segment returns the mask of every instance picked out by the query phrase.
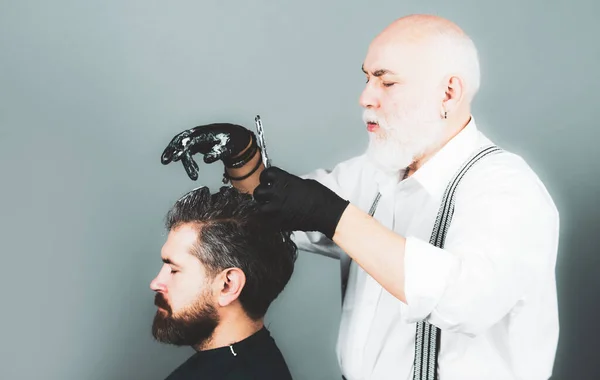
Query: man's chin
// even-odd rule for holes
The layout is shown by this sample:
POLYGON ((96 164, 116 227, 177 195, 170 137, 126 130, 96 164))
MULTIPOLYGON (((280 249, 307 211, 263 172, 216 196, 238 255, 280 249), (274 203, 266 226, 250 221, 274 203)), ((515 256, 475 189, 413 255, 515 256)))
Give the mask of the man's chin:
POLYGON ((152 335, 157 342, 179 346, 189 346, 200 345, 209 340, 218 324, 218 319, 213 318, 207 316, 191 321, 179 318, 175 318, 172 314, 165 310, 159 308, 155 315, 152 326, 152 335))

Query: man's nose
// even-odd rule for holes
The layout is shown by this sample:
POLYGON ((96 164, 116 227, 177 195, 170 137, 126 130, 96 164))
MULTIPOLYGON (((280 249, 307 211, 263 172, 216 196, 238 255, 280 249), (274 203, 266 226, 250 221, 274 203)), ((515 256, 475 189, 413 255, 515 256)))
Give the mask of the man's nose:
POLYGON ((374 89, 372 84, 367 83, 359 98, 359 103, 362 107, 367 108, 379 108, 379 97, 376 89, 374 89))
POLYGON ((156 291, 154 292, 161 291, 165 291, 166 289, 166 278, 165 278, 167 271, 165 271, 165 264, 161 269, 157 276, 151 281, 150 286, 151 290, 156 291))
POLYGON ((156 277, 151 281, 150 286, 151 290, 156 291, 154 292, 161 291, 164 287, 164 285, 159 282, 158 277, 156 277))

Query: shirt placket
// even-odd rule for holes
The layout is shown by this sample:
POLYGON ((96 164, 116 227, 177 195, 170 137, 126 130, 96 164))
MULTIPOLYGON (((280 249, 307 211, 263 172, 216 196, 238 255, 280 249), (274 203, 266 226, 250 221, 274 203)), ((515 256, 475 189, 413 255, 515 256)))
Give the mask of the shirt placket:
MULTIPOLYGON (((362 348, 363 352, 366 348, 371 346, 368 341, 371 334, 372 329, 377 328, 374 324, 375 317, 378 309, 383 290, 382 286, 368 274, 364 272, 365 279, 362 293, 363 305, 362 310, 364 313, 361 319, 364 324, 357 329, 364 335, 362 348)), ((387 227, 394 230, 394 215, 395 199, 394 194, 391 190, 387 192, 384 188, 381 192, 382 194, 379 204, 375 213, 374 218, 387 227)), ((366 362, 366 359, 372 358, 372 355, 363 354, 363 373, 367 379, 367 374, 371 373, 373 368, 374 362, 366 362)))

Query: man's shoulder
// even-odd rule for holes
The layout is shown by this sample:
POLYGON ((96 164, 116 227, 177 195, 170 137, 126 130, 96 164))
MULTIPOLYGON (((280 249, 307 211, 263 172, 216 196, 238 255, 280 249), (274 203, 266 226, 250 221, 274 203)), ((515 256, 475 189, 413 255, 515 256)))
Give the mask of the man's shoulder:
POLYGON ((283 369, 276 368, 276 369, 271 368, 268 370, 257 370, 254 368, 250 368, 247 366, 236 366, 231 368, 229 372, 223 377, 223 380, 289 380, 293 380, 287 368, 283 369))
POLYGON ((269 330, 265 328, 256 338, 252 345, 238 350, 238 354, 224 380, 266 380, 270 379, 285 380, 292 380, 290 372, 284 357, 277 345, 269 330))
POLYGON ((527 184, 534 184, 544 186, 544 185, 536 172, 524 157, 506 148, 500 147, 502 149, 496 153, 493 153, 479 160, 470 170, 471 175, 470 178, 474 178, 479 177, 484 178, 494 184, 502 184, 511 183, 516 181, 527 184))
POLYGON ((460 186, 470 190, 466 192, 471 196, 475 194, 504 194, 526 200, 537 200, 541 202, 551 209, 556 209, 551 195, 545 184, 535 170, 523 156, 508 149, 501 147, 502 151, 490 155, 482 159, 473 166, 464 177, 460 186))
POLYGON ((258 350, 255 357, 238 358, 234 365, 230 367, 223 379, 226 380, 266 380, 270 379, 277 380, 292 380, 291 373, 282 355, 274 355, 270 352, 258 350))
POLYGON ((182 363, 171 372, 164 380, 187 380, 196 376, 201 373, 202 366, 197 353, 190 356, 182 363))
MULTIPOLYGON (((534 169, 530 164, 526 158, 509 147, 497 144, 482 131, 478 129, 478 136, 477 141, 480 146, 477 150, 485 147, 496 146, 501 149, 498 153, 489 155, 478 162, 469 170, 472 174, 469 178, 485 178, 487 185, 491 186, 511 184, 516 182, 537 188, 546 189, 544 184, 534 169)), ((477 182, 484 186, 484 181, 478 180, 477 182)))

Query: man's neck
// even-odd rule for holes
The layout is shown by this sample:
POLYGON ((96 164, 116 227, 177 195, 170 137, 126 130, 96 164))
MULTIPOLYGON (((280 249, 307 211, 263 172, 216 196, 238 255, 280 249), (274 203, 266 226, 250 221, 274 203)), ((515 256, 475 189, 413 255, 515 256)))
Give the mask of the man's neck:
POLYGON ((210 338, 202 344, 194 346, 194 349, 198 351, 203 351, 227 346, 241 341, 249 337, 259 331, 264 325, 264 320, 262 319, 254 321, 245 315, 241 316, 236 316, 221 320, 210 338))
POLYGON ((441 140, 441 143, 434 146, 427 152, 416 160, 409 166, 409 170, 406 176, 410 176, 420 168, 440 150, 451 140, 465 128, 471 120, 471 116, 469 112, 466 117, 462 117, 462 118, 454 122, 454 126, 450 126, 449 133, 445 138, 441 140))

